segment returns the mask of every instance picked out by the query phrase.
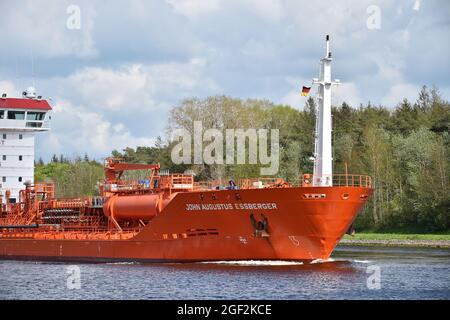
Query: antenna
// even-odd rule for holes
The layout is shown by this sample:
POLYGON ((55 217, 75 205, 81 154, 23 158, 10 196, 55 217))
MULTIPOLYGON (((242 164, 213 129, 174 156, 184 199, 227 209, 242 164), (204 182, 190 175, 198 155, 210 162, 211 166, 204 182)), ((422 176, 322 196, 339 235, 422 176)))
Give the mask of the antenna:
POLYGON ((32 82, 32 86, 35 87, 35 80, 34 63, 34 57, 33 48, 31 48, 31 70, 32 82))
POLYGON ((18 57, 16 57, 16 87, 17 85, 16 89, 17 90, 18 90, 17 88, 21 88, 20 82, 19 69, 19 64, 18 57))
MULTIPOLYGON (((35 80, 34 63, 34 54, 33 50, 34 38, 33 39, 30 43, 31 63, 31 67, 32 85, 34 89, 35 87, 35 80)), ((30 6, 32 14, 34 14, 35 13, 33 4, 34 3, 30 2, 30 6)))
POLYGON ((36 97, 38 97, 38 101, 42 99, 42 96, 37 96, 36 91, 35 86, 35 81, 34 62, 34 56, 32 46, 30 50, 31 60, 31 70, 32 82, 32 86, 30 86, 26 89, 27 90, 22 92, 22 95, 25 99, 25 97, 29 99, 36 99, 36 97))

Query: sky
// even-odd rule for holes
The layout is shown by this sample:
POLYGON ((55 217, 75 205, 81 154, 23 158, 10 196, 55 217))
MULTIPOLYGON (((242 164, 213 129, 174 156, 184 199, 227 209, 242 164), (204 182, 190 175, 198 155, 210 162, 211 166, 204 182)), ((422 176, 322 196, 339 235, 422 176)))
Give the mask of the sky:
POLYGON ((311 79, 318 76, 319 60, 324 56, 325 34, 330 35, 333 58, 332 77, 340 79, 341 85, 333 90, 333 104, 338 105, 345 101, 355 108, 368 102, 393 108, 404 98, 415 101, 422 86, 437 86, 445 99, 450 99, 450 1, 418 0, 386 1, 343 0, 337 1, 265 0, 142 0, 99 1, 55 0, 14 1, 0 0, 0 38, 2 42, 0 53, 0 92, 16 97, 33 82, 39 94, 48 99, 53 107, 51 131, 37 134, 36 156, 48 160, 54 154, 63 154, 70 157, 88 155, 99 160, 108 156, 113 149, 121 150, 126 147, 151 146, 158 135, 165 136, 168 112, 185 98, 224 95, 241 98, 260 98, 302 109, 306 99, 299 94, 300 87, 311 85, 311 79))

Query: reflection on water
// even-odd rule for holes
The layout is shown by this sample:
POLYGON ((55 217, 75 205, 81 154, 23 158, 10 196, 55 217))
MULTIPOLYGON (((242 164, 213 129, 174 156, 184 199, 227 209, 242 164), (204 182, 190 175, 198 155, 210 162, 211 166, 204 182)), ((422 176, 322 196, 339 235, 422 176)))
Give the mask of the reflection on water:
POLYGON ((0 261, 0 299, 7 299, 163 299, 411 299, 450 299, 450 250, 398 248, 364 247, 338 247, 334 253, 332 259, 312 264, 305 264, 289 261, 224 261, 201 263, 138 264, 134 263, 90 264, 79 264, 81 289, 67 289, 68 278, 73 275, 67 272, 69 264, 42 262, 0 261), (371 266, 379 266, 381 287, 378 291, 369 289, 367 283, 371 266))

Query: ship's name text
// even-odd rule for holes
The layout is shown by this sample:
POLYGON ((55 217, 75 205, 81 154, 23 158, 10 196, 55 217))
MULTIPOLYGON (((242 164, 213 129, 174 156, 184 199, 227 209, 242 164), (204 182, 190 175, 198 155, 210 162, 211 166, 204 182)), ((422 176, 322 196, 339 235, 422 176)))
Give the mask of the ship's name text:
POLYGON ((186 211, 202 211, 225 210, 278 210, 276 203, 226 203, 202 204, 192 204, 188 203, 186 206, 186 211))

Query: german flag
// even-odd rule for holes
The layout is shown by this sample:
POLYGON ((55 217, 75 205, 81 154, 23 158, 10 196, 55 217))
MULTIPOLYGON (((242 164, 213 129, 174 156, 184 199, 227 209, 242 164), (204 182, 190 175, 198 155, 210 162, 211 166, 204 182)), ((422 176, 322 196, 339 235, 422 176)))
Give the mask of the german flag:
POLYGON ((312 87, 308 87, 304 86, 302 88, 301 95, 304 96, 308 96, 309 92, 311 88, 312 87))

